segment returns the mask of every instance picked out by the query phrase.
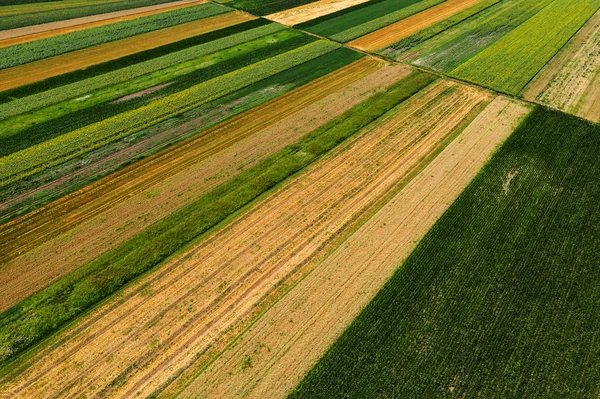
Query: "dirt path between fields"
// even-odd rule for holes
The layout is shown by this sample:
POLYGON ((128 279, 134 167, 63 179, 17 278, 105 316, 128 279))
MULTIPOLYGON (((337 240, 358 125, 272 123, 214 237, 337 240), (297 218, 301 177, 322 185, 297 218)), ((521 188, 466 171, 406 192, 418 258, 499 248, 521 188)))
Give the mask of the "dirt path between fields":
POLYGON ((291 26, 298 24, 354 6, 368 1, 370 0, 322 0, 315 3, 311 3, 287 10, 265 16, 268 19, 283 24, 291 26))
POLYGON ((528 100, 542 103, 561 110, 596 122, 600 121, 600 89, 598 85, 600 81, 600 11, 598 11, 570 41, 566 47, 558 54, 538 73, 534 79, 523 91, 523 97, 528 100))
POLYGON ((370 301, 435 222, 469 183, 500 143, 507 138, 527 111, 524 107, 498 97, 430 164, 311 274, 271 309, 239 339, 238 344, 227 351, 202 375, 183 392, 182 398, 234 398, 241 394, 249 398, 284 398, 294 387, 358 314, 370 301), (252 367, 240 368, 246 356, 251 359, 252 367))
POLYGON ((24 372, 12 381, 2 382, 5 389, 17 395, 57 397, 106 394, 118 397, 146 396, 193 362, 196 354, 213 346, 216 338, 234 328, 283 283, 295 275, 308 262, 321 254, 326 246, 375 203, 406 177, 445 140, 473 109, 488 99, 487 94, 449 82, 439 82, 344 143, 301 175, 288 181, 277 191, 258 203, 230 224, 175 258, 154 273, 134 284, 119 297, 87 316, 56 339, 60 346, 50 347, 32 358, 24 372))
POLYGON ((364 51, 375 51, 383 49, 433 24, 441 21, 476 4, 482 0, 447 0, 447 1, 376 31, 349 42, 348 45, 364 51))
POLYGON ((73 32, 79 31, 109 24, 131 20, 164 12, 172 11, 181 8, 205 3, 209 0, 182 0, 174 2, 109 13, 90 16, 43 24, 8 30, 0 31, 0 48, 6 47, 73 32))
POLYGON ((6 238, 0 248, 5 257, 30 251, 6 263, 0 270, 0 310, 4 310, 113 247, 196 198, 201 194, 247 169, 270 154, 289 144, 407 74, 409 69, 401 66, 384 66, 382 62, 371 58, 365 58, 219 125, 187 141, 169 148, 151 160, 141 162, 51 204, 37 212, 18 218, 0 228, 0 235, 6 238))
POLYGON ((245 22, 257 18, 236 11, 162 29, 76 51, 10 68, 0 70, 0 92, 29 84, 119 58, 179 41, 188 38, 245 22))

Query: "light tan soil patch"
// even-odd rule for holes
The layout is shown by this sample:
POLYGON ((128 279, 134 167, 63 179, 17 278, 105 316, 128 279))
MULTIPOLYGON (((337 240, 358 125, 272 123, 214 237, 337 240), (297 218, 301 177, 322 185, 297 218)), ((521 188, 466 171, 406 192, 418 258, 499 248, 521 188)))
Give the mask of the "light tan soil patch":
POLYGON ((351 46, 364 51, 376 51, 387 47, 433 24, 441 21, 480 2, 482 0, 448 0, 440 4, 376 31, 347 43, 351 46))
POLYGON ((370 0, 322 0, 315 3, 311 3, 301 6, 269 15, 264 18, 266 18, 283 24, 292 26, 298 24, 326 15, 369 1, 370 0))
MULTIPOLYGON (((290 180, 229 224, 167 263, 154 273, 130 286, 120 297, 110 301, 54 339, 61 345, 43 350, 26 362, 28 367, 12 381, 1 381, 3 389, 24 396, 44 395, 66 397, 73 395, 95 396, 99 393, 117 397, 147 396, 194 361, 196 354, 210 347, 220 335, 237 325, 280 284, 296 274, 306 263, 319 256, 330 242, 408 175, 444 141, 473 109, 489 98, 473 89, 442 81, 416 96, 338 147, 299 176, 290 180)), ((221 391, 211 397, 224 397, 221 391)))
POLYGON ((0 310, 4 310, 142 230, 149 225, 188 203, 207 190, 240 173, 257 162, 350 108, 408 73, 406 67, 390 66, 383 68, 383 62, 365 58, 270 102, 231 119, 193 138, 167 149, 162 153, 146 161, 142 161, 43 208, 0 227, 0 235, 6 237, 0 249, 7 258, 29 249, 27 253, 8 262, 0 270, 0 310))
POLYGON ((172 84, 173 82, 171 81, 139 91, 120 98, 113 101, 114 103, 118 103, 122 102, 141 97, 142 96, 153 93, 172 84))
POLYGON ((0 31, 0 48, 6 47, 64 34, 88 29, 118 22, 122 22, 190 6, 206 3, 209 0, 184 0, 173 2, 110 13, 96 15, 43 24, 14 29, 2 31, 0 31))
POLYGON ((529 109, 498 97, 447 147, 420 173, 375 215, 287 295, 261 317, 259 321, 243 334, 236 345, 227 350, 195 381, 183 393, 182 398, 232 398, 240 396, 251 398, 284 398, 296 385, 382 287, 429 229, 464 189, 495 150, 511 133, 529 109), (240 368, 246 355, 251 359, 252 367, 240 368))
POLYGON ((0 70, 0 91, 7 90, 36 82, 42 80, 136 53, 179 41, 184 39, 248 21, 257 18, 241 12, 232 12, 179 25, 100 45, 10 68, 0 70))
POLYGON ((538 73, 534 79, 523 91, 523 97, 528 100, 538 102, 566 112, 580 116, 596 122, 600 121, 600 67, 600 11, 598 11, 555 57, 538 73))

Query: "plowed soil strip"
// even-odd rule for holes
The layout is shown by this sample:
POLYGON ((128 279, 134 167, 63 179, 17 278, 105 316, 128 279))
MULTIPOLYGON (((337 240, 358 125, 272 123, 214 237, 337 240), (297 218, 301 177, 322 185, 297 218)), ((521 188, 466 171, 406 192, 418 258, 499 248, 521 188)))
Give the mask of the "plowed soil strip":
POLYGON ((315 3, 312 3, 276 13, 266 16, 265 18, 290 26, 298 24, 326 15, 369 1, 370 0, 322 0, 315 3))
POLYGON ((233 12, 183 24, 96 46, 76 51, 7 69, 0 70, 0 91, 4 91, 98 64, 147 50, 195 36, 248 21, 257 18, 240 12, 233 12))
POLYGON ((238 344, 227 351, 180 396, 187 398, 209 397, 232 398, 242 392, 248 398, 283 398, 289 393, 363 308, 374 296, 429 229, 469 183, 500 143, 506 139, 528 110, 503 98, 497 98, 462 133, 370 220, 366 223, 312 273, 272 308, 238 340, 238 344), (252 367, 240 368, 246 355, 251 358, 252 367))
POLYGON ((528 100, 542 103, 569 113, 575 114, 596 122, 600 121, 600 102, 598 84, 600 72, 600 12, 599 10, 570 41, 566 47, 545 66, 523 92, 523 97, 528 100))
POLYGON ((205 3, 209 0, 184 0, 174 2, 116 12, 85 17, 50 23, 3 31, 0 31, 0 48, 6 47, 64 34, 96 27, 118 22, 126 21, 190 6, 205 3))
POLYGON ((32 360, 31 367, 13 381, 3 385, 17 395, 34 396, 42 392, 47 396, 63 397, 75 394, 93 394, 119 389, 114 396, 130 397, 138 393, 145 397, 193 359, 195 353, 210 345, 218 334, 232 327, 280 282, 320 252, 321 248, 413 170, 423 158, 432 153, 473 108, 486 99, 480 93, 445 82, 434 86, 421 96, 390 113, 317 163, 219 232, 163 267, 159 273, 149 276, 128 289, 122 298, 98 310, 102 317, 90 315, 80 322, 85 328, 74 327, 62 345, 32 360))
POLYGON ((387 47, 433 24, 441 21, 480 2, 482 0, 447 0, 447 1, 412 16, 354 40, 348 43, 351 46, 364 51, 376 51, 387 47))
POLYGON ((319 125, 342 113, 376 91, 380 90, 408 73, 405 67, 385 67, 381 61, 365 58, 352 64, 210 129, 206 132, 167 149, 163 153, 140 162, 32 213, 11 221, 0 228, 3 240, 1 248, 3 256, 7 259, 35 246, 39 247, 6 263, 0 270, 0 311, 5 309, 118 244, 158 220, 189 202, 208 189, 239 173, 271 153, 293 142, 319 125))

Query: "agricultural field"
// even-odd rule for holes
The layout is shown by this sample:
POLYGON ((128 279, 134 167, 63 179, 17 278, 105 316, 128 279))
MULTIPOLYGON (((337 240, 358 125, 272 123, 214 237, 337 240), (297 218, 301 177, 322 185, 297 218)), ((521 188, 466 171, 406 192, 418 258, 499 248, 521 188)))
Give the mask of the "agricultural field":
POLYGON ((0 398, 312 398, 531 398, 598 397, 597 336, 598 285, 596 276, 598 229, 597 153, 600 116, 600 3, 594 0, 9 0, 0 4, 0 398))

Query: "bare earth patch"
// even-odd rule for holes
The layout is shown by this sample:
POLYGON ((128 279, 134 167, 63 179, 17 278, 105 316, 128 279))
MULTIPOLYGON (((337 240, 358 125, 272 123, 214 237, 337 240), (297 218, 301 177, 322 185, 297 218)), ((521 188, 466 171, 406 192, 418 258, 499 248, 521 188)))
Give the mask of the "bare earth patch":
POLYGON ((482 0, 448 0, 436 6, 435 6, 381 29, 347 43, 351 46, 364 51, 376 51, 387 47, 435 23, 439 22, 480 2, 482 0))
MULTIPOLYGON (((415 169, 445 141, 473 110, 489 100, 488 95, 450 82, 440 82, 389 113, 337 148, 297 177, 291 179, 229 224, 172 259, 155 272, 131 285, 118 297, 108 302, 54 338, 52 343, 24 362, 22 372, 0 382, 5 391, 24 396, 108 395, 115 397, 147 396, 194 363, 197 357, 214 346, 219 337, 238 326, 283 283, 295 277, 312 260, 321 256, 329 243, 342 233, 392 189, 411 175, 415 169)), ((224 397, 225 390, 209 397, 224 397)))
POLYGON ((0 270, 0 309, 7 308, 113 247, 196 198, 208 190, 238 174, 270 154, 289 144, 407 74, 409 70, 400 66, 384 66, 381 61, 365 58, 220 124, 209 130, 173 146, 158 154, 84 188, 35 212, 23 216, 0 227, 1 235, 6 238, 0 247, 5 258, 11 254, 18 257, 5 263, 0 270))
POLYGON ((369 1, 370 0, 323 0, 319 1, 276 13, 268 15, 265 18, 287 25, 292 26, 298 24, 326 15, 369 1))
POLYGON ((358 314, 372 299, 435 222, 470 182, 500 143, 504 142, 529 110, 504 98, 497 98, 447 147, 420 173, 375 215, 296 287, 271 308, 203 373, 183 391, 182 398, 232 398, 241 396, 251 398, 284 398, 296 385, 358 314), (253 367, 240 367, 247 355, 253 367))
POLYGON ((145 89, 128 95, 120 98, 113 101, 114 103, 118 103, 122 102, 141 97, 142 96, 153 93, 172 84, 174 82, 167 82, 162 84, 145 89))
POLYGON ((598 11, 554 58, 538 73, 534 79, 523 91, 523 97, 528 100, 538 102, 587 119, 596 122, 600 122, 600 11, 598 11))

